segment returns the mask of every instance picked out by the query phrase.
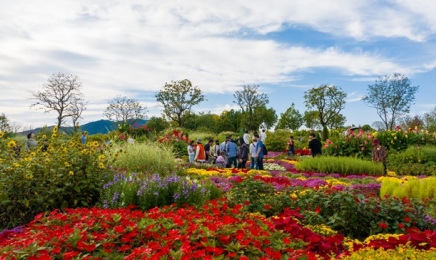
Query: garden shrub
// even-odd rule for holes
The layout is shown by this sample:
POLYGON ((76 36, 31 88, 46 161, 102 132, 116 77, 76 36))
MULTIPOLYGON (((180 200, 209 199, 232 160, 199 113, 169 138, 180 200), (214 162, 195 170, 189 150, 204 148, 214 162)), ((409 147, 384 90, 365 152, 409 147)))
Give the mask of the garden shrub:
POLYGON ((107 154, 110 159, 111 166, 125 170, 129 172, 146 172, 151 174, 154 173, 167 173, 172 171, 175 169, 176 165, 174 161, 174 154, 171 146, 154 142, 135 143, 133 146, 125 142, 119 143, 120 142, 112 144, 108 149, 107 154))
POLYGON ((380 192, 380 196, 383 197, 387 195, 390 196, 394 196, 400 198, 406 197, 409 198, 416 198, 421 200, 430 199, 436 199, 436 177, 428 177, 421 179, 401 180, 394 178, 386 178, 383 180, 380 192))
POLYGON ((389 169, 396 172, 401 175, 436 175, 436 146, 424 146, 422 147, 410 147, 404 151, 394 153, 390 153, 387 159, 387 164, 389 169))
POLYGON ((12 149, 15 144, 14 140, 0 138, 0 230, 24 224, 31 220, 38 213, 55 209, 62 209, 68 207, 74 207, 93 206, 99 199, 103 175, 106 170, 107 162, 106 158, 100 150, 98 142, 90 142, 85 146, 73 138, 66 141, 58 137, 56 126, 52 134, 47 137, 48 141, 45 145, 40 141, 38 148, 29 152, 22 150, 20 154, 16 154, 12 149))
POLYGON ((287 150, 288 150, 288 146, 289 138, 291 135, 290 131, 284 130, 277 130, 274 132, 268 132, 267 137, 265 143, 268 149, 268 151, 272 151, 281 152, 287 150))
POLYGON ((176 203, 179 207, 185 204, 201 206, 208 200, 215 199, 221 197, 221 191, 212 183, 207 179, 199 181, 195 179, 191 180, 190 177, 180 177, 174 173, 166 177, 162 177, 158 174, 148 175, 140 173, 119 173, 115 172, 110 174, 105 178, 106 182, 103 187, 100 204, 105 208, 115 208, 126 207, 133 204, 143 210, 170 205, 176 203))
POLYGON ((297 170, 308 172, 333 173, 337 173, 346 175, 355 174, 382 175, 384 174, 383 169, 383 164, 375 163, 357 158, 349 157, 340 157, 324 156, 314 157, 315 158, 310 157, 302 158, 296 166, 297 170))

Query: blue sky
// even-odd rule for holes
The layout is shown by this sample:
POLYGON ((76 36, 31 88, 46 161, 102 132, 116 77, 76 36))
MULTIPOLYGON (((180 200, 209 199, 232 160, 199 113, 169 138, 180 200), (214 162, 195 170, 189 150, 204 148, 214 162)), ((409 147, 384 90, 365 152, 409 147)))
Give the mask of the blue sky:
POLYGON ((160 115, 161 110, 154 97, 166 82, 188 78, 205 93, 207 100, 193 110, 216 113, 235 108, 233 93, 245 84, 257 84, 269 96, 270 104, 280 116, 293 102, 302 113, 305 109, 302 95, 311 88, 325 83, 340 86, 348 95, 344 111, 348 125, 371 124, 379 119, 374 109, 367 106, 360 100, 367 92, 367 86, 381 76, 395 72, 407 75, 414 85, 420 85, 415 104, 411 108, 411 115, 421 115, 435 107, 436 53, 436 2, 424 0, 370 1, 343 1, 323 0, 291 1, 273 0, 269 1, 251 0, 227 1, 171 1, 102 1, 24 0, 20 1, 3 1, 0 15, 0 113, 5 113, 11 121, 22 124, 24 128, 55 124, 56 114, 31 109, 30 91, 39 89, 53 73, 62 72, 79 76, 85 96, 89 103, 81 124, 100 119, 109 101, 118 95, 136 99, 148 107, 148 116, 160 115))

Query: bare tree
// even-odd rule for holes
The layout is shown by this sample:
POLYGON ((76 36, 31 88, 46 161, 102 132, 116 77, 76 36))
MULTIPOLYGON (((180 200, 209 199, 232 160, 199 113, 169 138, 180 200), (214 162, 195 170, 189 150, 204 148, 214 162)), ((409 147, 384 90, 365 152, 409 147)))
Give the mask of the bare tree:
POLYGON ((76 102, 73 102, 73 103, 70 109, 71 109, 71 118, 72 128, 73 128, 71 132, 73 132, 77 133, 77 131, 79 128, 79 120, 82 119, 83 119, 82 114, 86 109, 86 104, 87 106, 88 102, 83 100, 76 100, 76 102))
POLYGON ((14 121, 10 123, 10 128, 11 132, 15 133, 15 134, 19 132, 23 125, 21 123, 17 122, 14 122, 14 121))
POLYGON ((60 129, 62 125, 66 120, 67 118, 75 116, 76 114, 74 107, 77 104, 81 104, 85 107, 86 103, 84 100, 84 95, 81 91, 82 84, 78 81, 78 76, 70 75, 66 75, 62 73, 55 73, 49 78, 47 83, 42 86, 44 90, 38 91, 30 91, 34 99, 39 100, 35 103, 30 105, 30 107, 37 107, 47 113, 54 111, 57 113, 57 127, 60 129))
POLYGON ((125 96, 121 97, 122 96, 118 96, 110 101, 109 105, 104 112, 103 115, 112 121, 118 122, 122 121, 131 124, 135 123, 137 120, 146 118, 146 111, 147 113, 146 107, 141 105, 139 101, 132 99, 130 99, 125 96))

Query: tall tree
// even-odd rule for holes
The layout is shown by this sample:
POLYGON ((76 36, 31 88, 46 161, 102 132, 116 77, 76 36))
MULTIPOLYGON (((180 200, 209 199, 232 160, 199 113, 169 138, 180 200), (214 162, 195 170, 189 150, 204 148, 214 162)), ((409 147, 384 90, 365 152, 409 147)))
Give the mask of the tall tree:
POLYGON ((289 129, 293 131, 297 130, 299 128, 303 125, 303 117, 299 111, 295 108, 295 104, 293 102, 290 107, 283 113, 281 114, 280 118, 276 127, 276 129, 289 129))
MULTIPOLYGON (((324 132, 334 121, 338 121, 338 115, 340 115, 340 111, 345 108, 345 99, 347 95, 341 88, 333 85, 329 86, 325 85, 320 85, 322 86, 312 88, 304 94, 305 104, 309 111, 311 110, 318 112, 319 122, 323 128, 324 132)), ((343 120, 345 118, 342 116, 343 120)))
POLYGON ((169 127, 169 123, 162 117, 158 117, 154 116, 148 120, 146 124, 148 128, 149 129, 156 134, 159 133, 165 129, 169 127))
POLYGON ((193 106, 196 105, 205 100, 204 96, 199 88, 193 86, 190 80, 186 79, 178 81, 171 81, 171 83, 166 83, 161 91, 157 94, 155 96, 158 102, 162 104, 164 109, 163 112, 166 116, 177 123, 181 127, 183 127, 185 122, 189 115, 193 106))
POLYGON ((4 132, 8 132, 11 131, 10 123, 9 120, 3 112, 1 115, 0 113, 0 131, 4 132))
POLYGON ((57 113, 57 126, 59 130, 68 117, 72 117, 77 114, 73 108, 75 104, 81 104, 85 105, 84 99, 84 95, 81 91, 82 84, 79 81, 78 76, 70 75, 66 75, 62 73, 55 73, 48 79, 48 83, 44 84, 41 91, 31 91, 32 98, 38 100, 36 103, 30 105, 30 107, 37 107, 47 113, 54 111, 57 113))
POLYGON ((378 131, 379 131, 383 130, 385 126, 383 122, 381 121, 376 121, 374 122, 373 122, 371 126, 378 131))
POLYGON ((317 111, 311 110, 313 111, 305 111, 303 117, 304 124, 307 128, 312 129, 314 129, 322 127, 319 121, 319 112, 317 111))
POLYGON ((260 105, 262 106, 255 107, 253 111, 253 117, 252 122, 255 129, 264 128, 268 129, 273 127, 273 126, 277 121, 278 118, 276 112, 273 108, 268 108, 264 105, 260 105))
POLYGON ((140 119, 145 119, 147 110, 145 106, 144 106, 138 101, 134 99, 127 98, 126 96, 122 96, 118 95, 118 96, 111 100, 108 106, 104 112, 103 115, 110 120, 116 122, 121 122, 119 121, 125 122, 128 124, 133 124, 140 119))
POLYGON ((77 132, 77 131, 79 128, 79 120, 82 119, 82 114, 86 109, 86 105, 89 103, 82 100, 76 100, 76 102, 70 107, 71 111, 70 111, 72 115, 71 118, 73 130, 73 132, 77 132))
POLYGON ((342 128, 344 125, 346 121, 346 119, 342 114, 338 114, 334 116, 327 125, 327 126, 329 129, 333 129, 342 128))
POLYGON ((425 129, 430 132, 435 133, 436 131, 436 105, 431 111, 427 112, 424 114, 422 119, 424 124, 425 129))
POLYGON ((246 123, 246 127, 250 130, 254 130, 255 126, 257 127, 253 122, 253 113, 254 109, 259 107, 264 106, 269 103, 268 96, 264 93, 259 93, 258 91, 259 85, 244 85, 242 91, 236 91, 233 96, 237 100, 233 102, 240 106, 240 107, 245 118, 248 114, 248 120, 246 123))
POLYGON ((415 129, 415 127, 418 127, 420 129, 424 126, 424 122, 422 118, 420 116, 416 115, 414 116, 406 115, 398 119, 398 123, 401 128, 406 130, 410 128, 411 129, 415 129))
POLYGON ((409 78, 402 74, 395 73, 381 77, 373 84, 368 86, 368 94, 362 99, 367 105, 376 109, 377 113, 384 124, 386 130, 392 130, 395 125, 395 121, 404 115, 410 112, 410 106, 414 103, 415 95, 419 88, 419 86, 411 86, 411 82, 409 78))
POLYGON ((217 133, 225 131, 238 132, 241 126, 240 125, 241 120, 242 116, 241 111, 232 109, 229 111, 224 110, 220 115, 216 123, 216 130, 215 132, 217 133))

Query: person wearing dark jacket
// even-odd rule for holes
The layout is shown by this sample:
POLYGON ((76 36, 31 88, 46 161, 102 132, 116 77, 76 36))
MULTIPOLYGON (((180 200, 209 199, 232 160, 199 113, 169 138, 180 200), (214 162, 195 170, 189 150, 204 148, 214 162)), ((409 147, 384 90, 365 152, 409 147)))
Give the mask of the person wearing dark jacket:
POLYGON ((238 167, 239 169, 243 169, 246 168, 246 164, 248 160, 248 156, 249 152, 247 144, 243 141, 242 140, 242 144, 240 148, 239 155, 239 162, 238 167))

